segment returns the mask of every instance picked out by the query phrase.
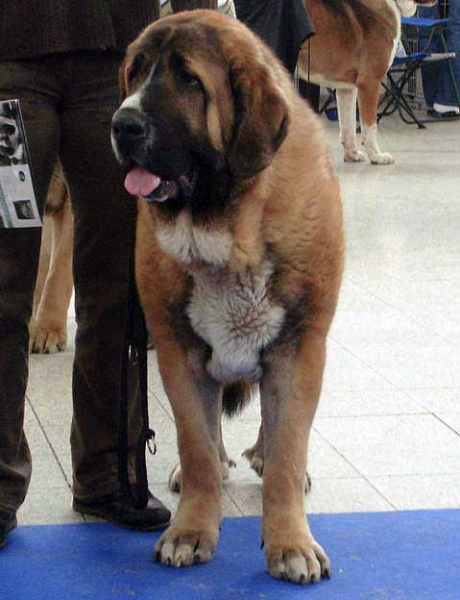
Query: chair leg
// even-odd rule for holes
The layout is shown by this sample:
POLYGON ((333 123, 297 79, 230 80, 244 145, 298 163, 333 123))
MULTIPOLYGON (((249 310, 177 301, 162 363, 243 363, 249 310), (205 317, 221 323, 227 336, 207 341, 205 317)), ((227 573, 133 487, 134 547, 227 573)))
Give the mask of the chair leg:
POLYGON ((418 61, 407 68, 403 71, 395 71, 395 73, 402 73, 401 77, 396 81, 390 70, 387 74, 389 83, 389 87, 384 84, 384 87, 392 97, 392 98, 380 114, 379 117, 390 114, 397 110, 401 118, 405 123, 412 124, 417 124, 418 128, 426 128, 417 116, 407 101, 404 95, 404 88, 411 77, 421 65, 421 61, 418 61), (393 100, 395 104, 393 109, 387 112, 393 100), (405 114, 409 116, 410 121, 406 118, 405 114))

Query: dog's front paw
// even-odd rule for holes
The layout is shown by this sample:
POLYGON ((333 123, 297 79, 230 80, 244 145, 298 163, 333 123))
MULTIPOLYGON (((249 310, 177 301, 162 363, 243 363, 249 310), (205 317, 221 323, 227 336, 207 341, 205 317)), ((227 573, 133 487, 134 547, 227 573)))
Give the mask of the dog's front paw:
POLYGON ((394 158, 391 154, 387 153, 379 152, 381 153, 375 153, 369 156, 370 160, 372 164, 381 165, 387 165, 395 163, 394 158))
POLYGON ((173 524, 169 527, 156 544, 154 550, 154 560, 169 566, 182 567, 208 562, 213 559, 215 548, 217 543, 218 533, 204 532, 200 531, 196 532, 192 532, 180 529, 173 524))
POLYGON ((329 559, 322 547, 313 540, 309 541, 305 540, 297 543, 293 543, 285 546, 265 546, 265 551, 268 570, 272 577, 283 580, 301 584, 305 584, 319 582, 322 577, 330 578, 331 567, 329 559))

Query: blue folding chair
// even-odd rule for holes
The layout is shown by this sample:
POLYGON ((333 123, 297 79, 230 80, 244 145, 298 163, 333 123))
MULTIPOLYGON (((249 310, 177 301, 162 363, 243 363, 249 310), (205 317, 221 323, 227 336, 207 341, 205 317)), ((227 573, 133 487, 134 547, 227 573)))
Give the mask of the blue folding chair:
POLYGON ((404 122, 411 124, 416 124, 420 128, 425 128, 424 122, 434 122, 438 119, 421 119, 417 117, 411 105, 414 93, 409 90, 409 85, 413 80, 417 71, 427 65, 447 60, 454 96, 459 107, 460 105, 460 96, 452 62, 456 55, 455 52, 449 52, 444 34, 447 27, 452 20, 448 18, 440 19, 431 19, 416 17, 402 17, 402 35, 401 39, 406 56, 396 56, 387 74, 387 80, 382 82, 386 93, 380 103, 378 120, 397 111, 404 122), (430 49, 435 38, 439 41, 442 52, 432 52, 430 49))

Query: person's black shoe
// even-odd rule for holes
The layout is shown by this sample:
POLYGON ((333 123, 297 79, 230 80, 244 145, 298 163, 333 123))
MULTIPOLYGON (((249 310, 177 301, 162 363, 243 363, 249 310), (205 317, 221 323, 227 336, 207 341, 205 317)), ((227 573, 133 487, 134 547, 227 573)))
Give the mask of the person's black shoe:
POLYGON ((15 513, 11 513, 0 511, 0 550, 6 545, 7 535, 9 532, 17 526, 17 519, 15 513))
POLYGON ((111 523, 124 528, 143 531, 151 531, 167 527, 170 523, 171 513, 161 501, 156 498, 149 492, 149 500, 147 506, 141 509, 136 508, 126 499, 120 495, 109 497, 97 502, 87 503, 81 502, 74 498, 73 503, 73 509, 82 514, 96 516, 104 519, 111 523))

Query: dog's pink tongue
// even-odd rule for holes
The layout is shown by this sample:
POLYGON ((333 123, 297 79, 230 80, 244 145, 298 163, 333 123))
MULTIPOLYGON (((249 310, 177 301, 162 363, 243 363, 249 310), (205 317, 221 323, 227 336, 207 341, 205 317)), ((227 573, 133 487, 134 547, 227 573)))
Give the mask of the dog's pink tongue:
POLYGON ((145 197, 152 193, 160 184, 161 180, 159 177, 149 172, 144 167, 136 166, 127 175, 125 179, 125 189, 131 194, 135 196, 141 196, 145 197))

